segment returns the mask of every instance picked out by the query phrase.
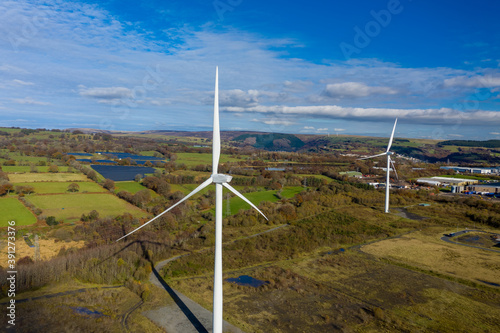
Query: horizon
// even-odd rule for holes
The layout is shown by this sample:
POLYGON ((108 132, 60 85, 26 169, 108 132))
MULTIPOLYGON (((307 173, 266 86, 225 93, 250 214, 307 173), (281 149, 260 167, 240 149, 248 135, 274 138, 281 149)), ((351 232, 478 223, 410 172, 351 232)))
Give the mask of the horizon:
POLYGON ((215 67, 219 66, 221 129, 225 131, 255 131, 276 133, 389 137, 395 117, 399 119, 394 137, 443 140, 481 140, 500 139, 500 36, 494 32, 500 30, 500 22, 494 17, 500 6, 495 0, 480 3, 448 1, 436 3, 406 0, 369 1, 335 4, 325 1, 306 6, 301 3, 252 1, 197 1, 189 5, 177 0, 166 3, 154 0, 139 3, 111 0, 106 2, 49 0, 39 3, 22 0, 2 2, 1 6, 0 39, 2 59, 0 63, 0 126, 30 128, 86 128, 137 132, 151 130, 200 131, 210 130, 215 67))

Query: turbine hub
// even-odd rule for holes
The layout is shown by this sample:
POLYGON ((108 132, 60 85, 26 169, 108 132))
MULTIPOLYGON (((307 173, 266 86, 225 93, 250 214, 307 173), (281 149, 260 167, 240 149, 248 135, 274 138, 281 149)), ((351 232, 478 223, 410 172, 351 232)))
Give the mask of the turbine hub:
POLYGON ((394 153, 389 151, 388 150, 387 155, 393 155, 394 153))
POLYGON ((223 174, 216 174, 212 175, 213 182, 217 184, 229 183, 232 180, 232 176, 223 174))

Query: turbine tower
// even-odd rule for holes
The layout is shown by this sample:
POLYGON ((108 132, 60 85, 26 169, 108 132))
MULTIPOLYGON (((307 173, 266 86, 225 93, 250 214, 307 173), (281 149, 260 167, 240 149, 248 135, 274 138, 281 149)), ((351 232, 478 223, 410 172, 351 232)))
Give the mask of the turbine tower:
POLYGON ((233 176, 218 173, 218 168, 221 150, 220 138, 219 115, 218 78, 218 67, 216 67, 215 87, 214 108, 213 140, 212 155, 212 175, 205 181, 181 200, 152 219, 119 239, 120 240, 135 232, 158 218, 183 202, 212 183, 215 183, 216 188, 215 225, 215 253, 214 276, 213 313, 213 333, 222 333, 223 325, 223 290, 222 267, 222 224, 223 202, 223 186, 242 199, 259 212, 267 221, 267 217, 259 209, 240 193, 229 184, 233 176))
POLYGON ((392 145, 394 135, 397 122, 397 118, 396 118, 391 135, 387 148, 386 152, 379 154, 363 158, 361 158, 361 160, 368 159, 380 156, 387 156, 387 161, 386 184, 385 207, 385 213, 389 213, 389 197, 390 177, 390 168, 392 164, 393 168, 397 178, 397 173, 392 160, 390 156, 394 154, 394 153, 390 151, 390 149, 392 145))

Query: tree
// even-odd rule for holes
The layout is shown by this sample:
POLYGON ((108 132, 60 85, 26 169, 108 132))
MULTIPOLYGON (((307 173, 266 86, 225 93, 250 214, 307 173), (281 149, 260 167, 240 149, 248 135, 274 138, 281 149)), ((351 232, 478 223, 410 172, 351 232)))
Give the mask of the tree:
POLYGON ((59 224, 54 216, 51 216, 47 217, 45 221, 46 221, 47 225, 51 226, 59 224))
POLYGON ((110 190, 108 191, 113 191, 115 187, 115 184, 113 180, 109 179, 105 179, 103 186, 104 188, 110 190))
POLYGON ((53 164, 54 165, 50 165, 48 171, 52 173, 58 173, 59 171, 58 166, 53 164))
POLYGON ((72 183, 68 186, 67 191, 72 192, 78 192, 79 190, 79 185, 76 183, 72 183))

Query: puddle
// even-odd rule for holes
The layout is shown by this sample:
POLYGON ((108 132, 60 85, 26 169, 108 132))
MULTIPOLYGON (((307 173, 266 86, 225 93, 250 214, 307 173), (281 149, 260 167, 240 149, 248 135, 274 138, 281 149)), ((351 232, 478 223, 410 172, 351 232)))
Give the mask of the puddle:
POLYGON ((83 307, 69 307, 76 313, 82 315, 88 315, 94 317, 101 317, 106 316, 101 312, 97 311, 93 311, 87 308, 83 307))
POLYGON ((226 280, 227 282, 236 283, 237 285, 244 286, 248 286, 256 288, 269 283, 268 281, 264 281, 256 279, 247 275, 243 275, 236 278, 227 278, 226 280))

